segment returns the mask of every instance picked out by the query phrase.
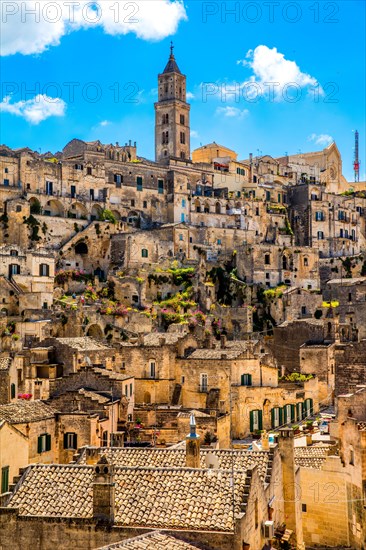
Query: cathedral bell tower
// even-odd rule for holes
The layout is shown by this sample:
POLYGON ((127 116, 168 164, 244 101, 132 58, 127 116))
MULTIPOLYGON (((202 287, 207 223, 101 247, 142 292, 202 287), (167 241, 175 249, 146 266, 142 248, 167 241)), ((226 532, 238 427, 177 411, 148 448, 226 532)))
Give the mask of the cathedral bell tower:
POLYGON ((167 161, 171 158, 186 159, 190 159, 190 106, 186 101, 186 77, 180 71, 175 59, 173 51, 175 49, 171 43, 171 53, 167 64, 163 72, 158 75, 158 102, 155 103, 155 158, 156 162, 162 162, 167 161))

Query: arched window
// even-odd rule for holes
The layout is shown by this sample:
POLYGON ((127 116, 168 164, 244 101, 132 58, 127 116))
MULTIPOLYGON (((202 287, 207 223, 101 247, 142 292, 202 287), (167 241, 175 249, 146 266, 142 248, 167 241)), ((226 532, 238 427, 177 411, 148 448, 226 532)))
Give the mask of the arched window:
POLYGON ((221 212, 221 205, 218 201, 215 206, 215 210, 216 214, 220 214, 221 212))
POLYGON ((308 258, 306 257, 304 257, 303 263, 305 264, 303 265, 307 267, 308 265, 308 258))
POLYGON ((288 259, 286 255, 283 255, 282 260, 282 265, 284 270, 287 270, 288 268, 288 259))
POLYGON ((148 250, 146 249, 142 249, 141 254, 142 258, 148 258, 148 250))

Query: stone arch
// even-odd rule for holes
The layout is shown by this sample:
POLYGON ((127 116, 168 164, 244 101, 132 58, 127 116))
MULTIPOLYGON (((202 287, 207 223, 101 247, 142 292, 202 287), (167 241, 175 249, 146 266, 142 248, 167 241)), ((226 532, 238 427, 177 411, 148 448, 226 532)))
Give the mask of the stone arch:
POLYGON ((87 330, 87 336, 91 337, 97 340, 103 340, 104 337, 103 332, 103 331, 100 325, 95 323, 90 325, 87 330))
POLYGON ((206 213, 210 213, 210 205, 209 201, 205 201, 204 206, 204 212, 206 213))
POLYGON ((30 209, 30 213, 33 214, 41 214, 42 212, 42 207, 40 202, 38 198, 36 197, 31 197, 29 201, 30 209))
POLYGON ((87 255, 88 253, 88 247, 85 241, 79 241, 75 246, 75 254, 83 255, 87 255))
POLYGON ((150 404, 151 402, 151 396, 150 392, 146 392, 145 391, 144 396, 143 402, 146 404, 150 404))
POLYGON ((202 212, 201 211, 201 203, 199 199, 197 197, 194 202, 195 210, 198 213, 202 212))
POLYGON ((63 205, 60 200, 52 199, 48 201, 45 209, 44 210, 49 212, 49 215, 56 217, 63 217, 64 215, 64 209, 63 205))
POLYGON ((80 202, 74 202, 71 206, 68 212, 68 217, 72 218, 83 219, 87 219, 88 213, 87 208, 80 202))
POLYGON ((112 213, 117 221, 120 221, 121 217, 121 216, 120 212, 116 210, 112 210, 112 213))
POLYGON ((221 204, 220 202, 216 202, 215 207, 215 213, 217 214, 221 214, 221 204))
POLYGON ((134 227, 140 227, 141 217, 140 213, 137 211, 130 211, 128 214, 127 218, 127 222, 128 224, 133 226, 134 227))
POLYGON ((99 204, 93 204, 91 211, 91 220, 99 220, 101 217, 103 210, 99 204))

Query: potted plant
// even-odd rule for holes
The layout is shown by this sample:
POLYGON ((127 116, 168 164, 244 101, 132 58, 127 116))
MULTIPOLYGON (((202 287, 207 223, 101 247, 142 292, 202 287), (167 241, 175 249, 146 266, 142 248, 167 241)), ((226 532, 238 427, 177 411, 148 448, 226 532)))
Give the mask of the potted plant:
POLYGON ((300 432, 300 430, 299 425, 293 425, 292 428, 293 430, 295 435, 299 434, 300 432))

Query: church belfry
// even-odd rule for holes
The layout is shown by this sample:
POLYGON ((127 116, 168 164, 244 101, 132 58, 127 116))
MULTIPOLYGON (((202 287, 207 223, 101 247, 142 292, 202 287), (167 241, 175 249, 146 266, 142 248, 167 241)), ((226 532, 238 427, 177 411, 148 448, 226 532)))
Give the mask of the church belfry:
POLYGON ((171 50, 168 62, 163 72, 158 75, 158 102, 155 103, 155 159, 157 162, 170 160, 169 158, 190 159, 190 106, 186 101, 186 77, 180 71, 173 52, 174 48, 171 43, 171 50))

